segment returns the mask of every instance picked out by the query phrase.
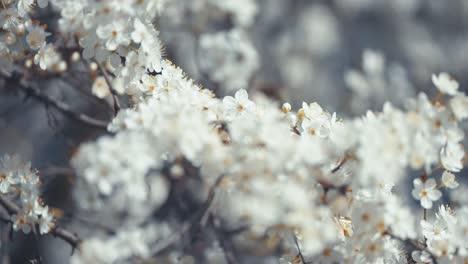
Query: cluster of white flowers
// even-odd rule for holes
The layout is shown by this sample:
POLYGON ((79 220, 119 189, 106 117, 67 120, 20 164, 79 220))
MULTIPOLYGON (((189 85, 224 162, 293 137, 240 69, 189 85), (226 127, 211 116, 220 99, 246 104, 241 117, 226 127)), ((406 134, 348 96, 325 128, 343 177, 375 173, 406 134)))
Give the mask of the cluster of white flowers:
POLYGON ((468 234, 467 228, 468 224, 466 220, 468 216, 468 208, 465 206, 458 209, 455 214, 448 206, 441 205, 437 214, 433 221, 422 220, 420 224, 422 229, 422 232, 426 240, 427 247, 431 253, 438 257, 441 262, 450 263, 463 263, 463 262, 468 254, 468 242, 466 238, 468 234))
MULTIPOLYGON (((112 73, 108 78, 118 92, 122 93, 125 91, 129 93, 135 92, 140 85, 139 81, 146 71, 160 71, 161 53, 161 45, 158 38, 158 33, 153 27, 151 22, 158 13, 163 1, 141 1, 136 4, 132 1, 123 1, 116 6, 113 1, 62 1, 54 6, 61 11, 63 24, 62 30, 64 34, 79 35, 78 43, 83 49, 82 55, 85 60, 95 60, 99 63, 106 63, 106 70, 112 73), (65 21, 74 21, 72 23, 65 21)), ((109 95, 107 85, 102 78, 96 78, 94 93, 102 97, 109 95)))
MULTIPOLYGON (((293 233, 299 238, 299 243, 304 254, 322 258, 326 261, 378 262, 387 259, 400 260, 401 244, 390 236, 389 232, 403 239, 417 239, 416 219, 410 212, 409 206, 391 192, 394 185, 401 184, 408 168, 424 170, 428 173, 440 165, 448 171, 457 172, 462 168, 463 148, 460 144, 464 134, 457 124, 466 116, 466 104, 451 102, 465 100, 465 95, 446 85, 454 85, 442 79, 434 84, 449 97, 432 102, 423 94, 408 103, 406 111, 399 110, 387 103, 381 113, 368 112, 365 117, 347 121, 337 119, 336 114, 327 113, 316 103, 306 104, 295 113, 286 105, 281 111, 275 103, 259 95, 250 98, 244 89, 221 100, 208 91, 197 86, 179 69, 166 60, 151 60, 151 65, 139 60, 144 69, 155 70, 150 66, 156 64, 161 67, 156 75, 143 71, 133 77, 134 94, 140 95, 132 108, 122 110, 108 128, 117 136, 105 136, 82 147, 73 162, 82 182, 77 189, 77 198, 85 208, 96 208, 116 216, 125 208, 131 212, 142 204, 150 204, 153 210, 163 203, 169 192, 169 184, 160 173, 169 165, 177 173, 181 156, 199 169, 206 190, 198 194, 201 198, 219 175, 225 175, 210 211, 223 219, 227 227, 235 228, 245 224, 251 231, 244 236, 261 237, 265 232, 282 236, 293 233), (155 200, 151 193, 158 193, 155 200)), ((441 196, 435 185, 435 179, 415 180, 414 198, 420 199, 424 208, 430 208, 441 196)), ((124 38, 113 39, 97 29, 98 37, 106 41, 97 46, 111 52, 130 43, 124 38)), ((366 71, 375 71, 382 67, 377 55, 366 59, 366 71)), ((147 213, 134 214, 131 224, 137 225, 149 217, 147 213)), ((454 186, 453 177, 444 175, 444 187, 454 186)), ((122 32, 120 26, 113 22, 113 31, 122 32)), ((185 175, 179 171, 177 178, 185 175)))
POLYGON ((387 66, 384 56, 379 52, 371 50, 364 50, 362 57, 362 71, 352 70, 348 70, 345 74, 345 83, 350 88, 353 93, 353 97, 351 103, 352 110, 357 113, 362 113, 369 109, 380 107, 386 100, 392 102, 402 102, 401 98, 406 98, 412 96, 413 87, 411 87, 405 70, 401 65, 394 63, 387 66))
MULTIPOLYGON (((248 33, 254 22, 258 9, 257 0, 227 0, 223 1, 211 0, 200 0, 194 1, 176 0, 168 2, 165 11, 160 14, 164 17, 169 29, 174 27, 185 28, 190 32, 195 28, 194 32, 183 36, 194 38, 195 44, 189 49, 194 51, 191 53, 197 67, 196 73, 216 84, 216 90, 230 93, 239 89, 249 89, 252 80, 260 65, 259 55, 248 33), (226 25, 220 28, 210 29, 209 22, 222 20, 226 25), (186 14, 192 14, 187 19, 186 14), (206 19, 199 20, 200 16, 206 19), (188 25, 179 26, 184 23, 188 25)), ((180 50, 185 50, 191 46, 182 46, 178 38, 170 35, 166 42, 172 46, 181 46, 180 50)))
POLYGON ((81 248, 79 256, 77 255, 71 259, 71 264, 90 263, 126 263, 126 260, 134 256, 149 258, 151 257, 151 246, 169 236, 172 231, 168 225, 163 223, 155 225, 150 225, 143 227, 119 230, 118 235, 99 238, 95 237, 84 241, 80 248, 81 248))
MULTIPOLYGON (((462 169, 463 148, 459 145, 464 136, 454 112, 450 102, 466 96, 460 92, 444 101, 430 102, 424 94, 409 102, 407 111, 398 110, 386 103, 382 113, 369 112, 365 118, 346 121, 337 119, 335 114, 326 113, 317 103, 305 104, 296 112, 292 112, 287 104, 280 109, 272 102, 261 96, 250 98, 245 90, 238 91, 234 97, 227 96, 222 100, 215 98, 212 93, 197 86, 169 61, 163 61, 161 74, 142 77, 145 94, 134 108, 121 111, 108 128, 118 135, 102 137, 95 143, 85 145, 77 154, 74 163, 86 187, 79 189, 80 195, 76 198, 88 197, 81 192, 95 190, 106 196, 126 196, 124 204, 130 208, 137 203, 129 204, 136 188, 142 193, 148 193, 147 180, 162 177, 156 172, 169 164, 177 165, 181 156, 199 168, 207 190, 219 175, 225 174, 211 211, 224 220, 226 225, 234 228, 244 223, 255 236, 259 237, 267 232, 281 236, 291 231, 298 236, 303 253, 309 256, 318 256, 330 262, 341 260, 377 262, 386 259, 400 260, 401 244, 387 233, 391 233, 403 239, 417 239, 416 218, 410 212, 409 205, 405 205, 391 190, 394 185, 401 184, 407 168, 422 169, 428 173, 440 164, 447 170, 442 178, 442 185, 451 188, 457 187, 453 173, 462 169)), ((441 196, 435 185, 435 179, 416 180, 413 196, 429 209, 441 196)), ((113 205, 112 199, 99 201, 108 203, 104 207, 119 212, 122 199, 118 198, 119 205, 113 205)), ((167 193, 167 182, 159 187, 158 192, 167 193)), ((144 220, 133 219, 135 224, 144 220)), ((152 198, 141 196, 147 201, 152 198)))
POLYGON ((258 56, 256 51, 252 45, 248 40, 246 34, 242 31, 238 29, 212 34, 203 34, 200 39, 200 55, 203 59, 199 62, 203 71, 209 73, 211 78, 215 81, 221 83, 226 90, 230 91, 247 88, 252 75, 259 66, 258 56))
POLYGON ((14 230, 21 230, 26 234, 32 231, 36 233, 44 234, 48 233, 54 226, 54 219, 47 205, 46 207, 39 196, 39 191, 40 181, 36 171, 31 169, 30 163, 23 163, 18 156, 3 155, 0 159, 0 192, 8 201, 13 202, 20 208, 20 212, 10 215, 14 230))
POLYGON ((57 52, 54 45, 49 44, 46 40, 50 33, 45 30, 46 25, 41 25, 36 21, 31 19, 30 14, 33 10, 35 3, 33 0, 10 0, 2 2, 3 7, 0 11, 0 40, 0 57, 1 73, 8 74, 19 68, 18 65, 23 65, 30 67, 33 63, 39 65, 42 70, 48 70, 58 72, 63 72, 66 68, 66 64, 57 52))

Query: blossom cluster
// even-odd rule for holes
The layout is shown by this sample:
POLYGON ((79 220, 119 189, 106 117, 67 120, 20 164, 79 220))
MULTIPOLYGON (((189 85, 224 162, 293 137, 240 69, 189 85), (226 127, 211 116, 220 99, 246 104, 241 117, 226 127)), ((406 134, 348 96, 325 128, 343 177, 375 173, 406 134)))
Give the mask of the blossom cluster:
MULTIPOLYGON (((226 226, 234 228, 246 224, 250 231, 246 236, 260 237, 266 233, 282 237, 292 233, 297 236, 303 253, 321 259, 326 263, 348 261, 377 263, 386 259, 401 261, 401 245, 398 239, 418 239, 417 219, 401 198, 391 191, 394 186, 402 183, 407 169, 420 170, 431 176, 431 172, 439 167, 445 170, 441 180, 443 187, 456 188, 455 173, 461 171, 464 152, 462 145, 463 132, 457 123, 466 118, 466 96, 460 92, 447 93, 452 87, 433 81, 441 93, 440 99, 431 102, 424 93, 409 101, 405 112, 387 103, 381 113, 368 112, 364 118, 341 120, 321 108, 318 103, 306 104, 295 113, 287 103, 280 109, 275 103, 260 95, 250 98, 246 90, 239 90, 234 97, 228 96, 220 100, 209 91, 197 86, 169 61, 163 60, 161 74, 145 76, 152 81, 142 81, 146 94, 134 107, 121 111, 108 128, 117 136, 104 136, 95 143, 86 143, 74 158, 74 164, 86 188, 79 188, 77 197, 106 197, 92 202, 117 214, 122 203, 130 208, 142 202, 152 205, 156 202, 149 196, 137 198, 133 188, 138 188, 140 194, 152 193, 154 188, 147 184, 149 179, 160 179, 162 171, 169 165, 170 177, 188 177, 180 163, 182 157, 198 168, 207 190, 218 176, 225 175, 210 211, 224 220, 226 226)), ((423 207, 428 209, 442 197, 433 178, 415 179, 414 198, 420 200, 423 207)), ((141 214, 131 221, 135 224, 145 220, 141 214)), ((157 192, 168 193, 166 181, 157 192)), ((156 204, 161 204, 165 198, 160 196, 156 204)), ((440 74, 435 80, 443 79, 446 74, 440 74)), ((462 250, 452 251, 463 257, 462 250)), ((429 245, 427 251, 435 254, 429 245)), ((450 260, 456 255, 448 254, 450 260)))
POLYGON ((3 155, 0 159, 0 191, 1 195, 10 201, 15 203, 20 209, 20 211, 10 216, 12 221, 14 230, 20 230, 26 234, 32 231, 41 234, 47 234, 54 226, 54 219, 48 207, 40 200, 39 191, 40 181, 36 171, 32 170, 30 163, 23 163, 18 156, 3 155))
MULTIPOLYGON (((2 29, 0 33, 0 63, 2 67, 1 73, 9 74, 16 70, 21 68, 17 66, 22 64, 30 68, 33 63, 40 66, 43 70, 48 69, 55 72, 62 72, 66 70, 66 64, 61 58, 54 45, 47 43, 46 39, 52 34, 46 31, 46 24, 41 24, 36 20, 31 19, 30 15, 36 2, 32 0, 20 0, 18 1, 2 1, 3 8, 0 11, 0 28, 2 29)), ((42 7, 47 1, 42 0, 37 3, 42 7)))

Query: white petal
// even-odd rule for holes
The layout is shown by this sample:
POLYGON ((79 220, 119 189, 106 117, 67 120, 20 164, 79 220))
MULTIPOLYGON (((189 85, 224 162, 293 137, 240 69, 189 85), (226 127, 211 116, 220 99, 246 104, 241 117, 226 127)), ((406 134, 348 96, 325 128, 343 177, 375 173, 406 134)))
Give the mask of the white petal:
POLYGON ((425 197, 424 197, 421 199, 421 203, 422 207, 426 209, 430 209, 432 206, 432 202, 429 198, 425 197))
POLYGON ((442 193, 438 190, 431 190, 433 191, 428 191, 428 198, 432 200, 432 201, 436 201, 439 200, 442 195, 442 193))
POLYGON ((415 189, 420 190, 422 189, 422 180, 419 178, 417 178, 413 180, 413 184, 415 188, 415 189))
POLYGON ((240 101, 243 100, 248 100, 248 94, 246 90, 244 89, 240 89, 242 90, 238 90, 235 95, 235 98, 240 101))
POLYGON ((425 188, 428 189, 434 189, 436 186, 437 185, 435 180, 431 178, 432 179, 428 179, 424 184, 425 188))

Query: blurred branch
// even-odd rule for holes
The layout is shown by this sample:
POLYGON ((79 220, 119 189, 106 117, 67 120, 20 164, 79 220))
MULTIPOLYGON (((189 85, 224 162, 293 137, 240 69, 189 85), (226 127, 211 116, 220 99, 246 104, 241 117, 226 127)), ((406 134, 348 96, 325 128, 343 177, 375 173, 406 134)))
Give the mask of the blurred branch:
POLYGON ((2 245, 0 249, 1 253, 1 255, 0 262, 4 264, 10 264, 11 262, 11 260, 9 252, 9 245, 7 242, 9 241, 10 237, 10 232, 9 228, 5 225, 2 225, 1 232, 1 239, 2 245))
POLYGON ((217 178, 214 184, 210 187, 207 198, 200 208, 191 219, 183 224, 181 228, 166 239, 157 244, 153 249, 152 255, 156 255, 169 247, 181 239, 187 232, 191 230, 192 227, 200 223, 200 222, 207 214, 208 210, 214 199, 215 195, 216 189, 219 185, 224 177, 224 174, 223 174, 217 178))
MULTIPOLYGON (((75 234, 62 228, 57 225, 55 227, 50 230, 50 234, 63 240, 69 244, 72 248, 72 255, 74 251, 77 247, 78 247, 81 242, 81 239, 75 234)), ((0 204, 7 212, 10 215, 18 214, 21 210, 16 204, 10 201, 0 194, 0 204)))
POLYGON ((42 102, 47 106, 52 107, 72 119, 88 126, 106 130, 108 122, 106 121, 96 119, 85 114, 76 112, 66 103, 58 100, 44 93, 38 88, 22 84, 19 79, 20 78, 14 77, 4 76, 7 83, 15 85, 23 92, 27 95, 32 97, 42 102))

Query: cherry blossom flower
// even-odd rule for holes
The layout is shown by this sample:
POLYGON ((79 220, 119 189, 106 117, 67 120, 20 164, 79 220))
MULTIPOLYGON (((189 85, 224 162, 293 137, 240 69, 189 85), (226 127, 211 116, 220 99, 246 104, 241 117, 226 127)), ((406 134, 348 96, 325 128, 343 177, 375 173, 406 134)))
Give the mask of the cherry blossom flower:
POLYGON ((246 90, 242 89, 235 93, 235 97, 228 96, 223 99, 223 104, 225 111, 226 118, 231 119, 238 118, 246 115, 250 115, 255 113, 255 104, 249 100, 248 95, 246 90))
POLYGON ((439 200, 442 195, 442 193, 435 187, 437 187, 436 183, 434 179, 429 179, 424 182, 420 179, 418 178, 413 181, 414 187, 413 191, 412 192, 413 197, 417 200, 420 200, 421 202, 422 207, 426 209, 430 209, 432 206, 433 202, 439 200))
POLYGON ((45 32, 45 31, 42 27, 33 25, 28 25, 27 27, 28 33, 27 37, 26 35, 26 40, 30 48, 34 50, 40 49, 44 44, 46 38, 49 34, 45 32))
POLYGON ((450 106, 455 116, 458 121, 461 121, 467 118, 468 118, 468 97, 464 94, 460 93, 456 95, 450 100, 450 106))
POLYGON ((10 186, 16 184, 18 181, 19 180, 15 177, 17 176, 13 174, 13 172, 2 171, 1 167, 0 169, 0 192, 6 194, 4 193, 8 193, 10 189, 10 186))
POLYGON ((47 44, 43 43, 45 44, 42 46, 34 57, 34 63, 39 65, 42 70, 50 69, 51 68, 58 65, 61 61, 61 57, 60 56, 55 49, 54 45, 50 44, 51 43, 47 44))
POLYGON ((32 229, 32 227, 31 225, 33 222, 30 216, 24 212, 20 212, 22 213, 16 214, 11 216, 11 220, 13 223, 13 229, 16 230, 20 230, 26 234, 30 233, 32 229))
POLYGON ((105 41, 105 47, 110 51, 115 51, 120 45, 125 46, 130 45, 130 38, 127 31, 127 24, 123 19, 118 19, 109 24, 105 25, 98 26, 96 33, 99 38, 105 41))
POLYGON ((456 94, 459 87, 459 86, 458 82, 451 77, 448 73, 442 72, 437 75, 433 74, 432 77, 432 81, 435 86, 443 93, 450 95, 454 95, 456 94))
POLYGON ((463 147, 457 142, 455 142, 449 141, 443 149, 441 149, 440 154, 440 160, 443 167, 447 170, 453 172, 459 172, 463 167, 462 160, 465 154, 464 151, 463 147))
POLYGON ((457 188, 459 185, 459 184, 456 180, 456 178, 454 174, 448 171, 444 171, 442 175, 442 177, 441 181, 442 185, 448 188, 453 189, 457 188))

